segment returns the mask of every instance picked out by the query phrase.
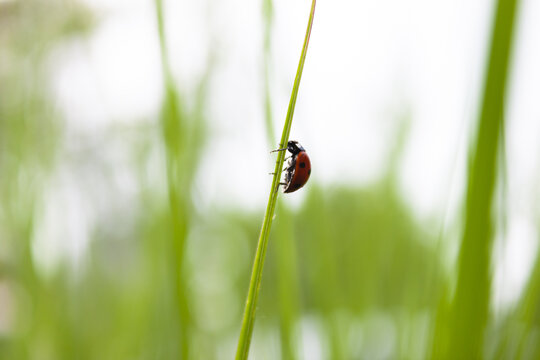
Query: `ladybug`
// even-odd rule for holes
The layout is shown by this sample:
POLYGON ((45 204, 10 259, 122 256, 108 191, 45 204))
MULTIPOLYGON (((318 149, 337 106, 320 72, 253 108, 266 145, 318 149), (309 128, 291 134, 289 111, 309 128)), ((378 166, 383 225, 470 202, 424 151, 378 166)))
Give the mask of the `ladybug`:
POLYGON ((292 155, 287 166, 283 171, 286 171, 284 182, 280 183, 280 185, 284 185, 284 193, 291 193, 303 187, 309 179, 311 172, 311 166, 310 159, 305 150, 297 141, 289 141, 287 148, 274 150, 275 151, 283 151, 288 150, 292 155))

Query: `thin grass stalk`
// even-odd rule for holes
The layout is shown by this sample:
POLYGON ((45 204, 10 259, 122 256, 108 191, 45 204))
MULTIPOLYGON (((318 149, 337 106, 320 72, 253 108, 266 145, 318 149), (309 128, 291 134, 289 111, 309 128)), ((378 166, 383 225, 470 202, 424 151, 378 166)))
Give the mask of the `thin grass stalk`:
MULTIPOLYGON (((285 360, 291 360, 296 358, 295 342, 293 338, 294 326, 298 317, 298 294, 297 287, 298 275, 296 269, 296 248, 293 233, 293 228, 288 207, 282 202, 278 202, 277 209, 281 220, 276 225, 276 251, 278 275, 277 282, 278 283, 280 338, 281 357, 285 360)), ((265 127, 268 143, 274 147, 276 143, 274 132, 272 108, 272 101, 270 87, 271 43, 271 38, 273 19, 273 0, 263 0, 263 73, 264 83, 263 94, 265 127)))
MULTIPOLYGON (((252 335, 256 309, 268 239, 276 205, 280 179, 285 156, 285 152, 278 152, 269 198, 258 242, 245 308, 238 344, 236 358, 238 360, 248 358, 249 351, 252 335)), ((289 138, 295 106, 309 42, 313 21, 316 3, 316 0, 313 0, 304 42, 294 83, 284 126, 279 148, 285 148, 289 138)))

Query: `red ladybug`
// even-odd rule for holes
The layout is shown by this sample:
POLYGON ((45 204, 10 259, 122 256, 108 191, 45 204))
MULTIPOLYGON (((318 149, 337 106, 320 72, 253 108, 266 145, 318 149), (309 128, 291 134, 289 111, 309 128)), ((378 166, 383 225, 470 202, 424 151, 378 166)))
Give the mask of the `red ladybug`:
POLYGON ((305 150, 297 141, 289 141, 287 148, 274 150, 277 151, 283 151, 288 150, 292 155, 287 166, 284 170, 286 172, 284 182, 279 184, 285 186, 284 193, 291 193, 303 187, 309 179, 311 172, 311 166, 310 159, 305 150))

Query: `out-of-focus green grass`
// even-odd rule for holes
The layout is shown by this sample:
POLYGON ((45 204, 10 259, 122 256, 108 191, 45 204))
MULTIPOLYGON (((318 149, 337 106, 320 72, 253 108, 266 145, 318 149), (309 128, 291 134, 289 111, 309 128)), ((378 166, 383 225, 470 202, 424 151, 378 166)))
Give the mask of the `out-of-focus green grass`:
MULTIPOLYGON (((38 221, 47 184, 63 157, 64 121, 48 91, 47 54, 68 37, 83 36, 92 30, 93 16, 73 1, 17 1, 0 3, 0 43, 3 59, 0 69, 0 359, 223 359, 233 357, 262 214, 210 209, 201 214, 193 203, 191 188, 211 121, 205 117, 207 85, 212 77, 211 63, 195 94, 187 94, 173 80, 168 69, 165 32, 160 31, 165 89, 162 110, 141 129, 136 125, 119 134, 133 156, 132 168, 139 194, 136 211, 116 211, 113 221, 99 222, 90 231, 91 243, 78 269, 67 258, 51 273, 42 273, 31 246, 40 228, 38 221), (148 168, 160 153, 165 189, 148 180, 148 168), (114 224, 132 223, 126 232, 114 232, 114 224), (187 109, 187 97, 194 106, 187 109)), ((471 147, 472 160, 465 219, 465 233, 459 261, 450 273, 438 265, 443 256, 423 224, 416 222, 394 185, 395 158, 390 159, 388 176, 370 187, 326 188, 314 182, 305 188, 307 200, 294 212, 283 203, 278 207, 264 273, 251 358, 296 358, 304 346, 323 349, 323 358, 342 359, 423 358, 481 357, 499 359, 537 359, 540 355, 540 259, 518 304, 498 318, 490 311, 490 255, 492 235, 489 222, 493 207, 489 188, 498 181, 496 172, 478 166, 495 158, 504 84, 509 69, 498 61, 510 54, 509 46, 488 62, 484 101, 477 139, 471 147), (488 193, 479 200, 475 181, 488 193), (456 299, 450 297, 457 277, 456 299), (470 235, 483 227, 482 235, 470 235)), ((492 53, 511 35, 511 11, 503 11, 494 29, 492 53)), ((158 12, 160 27, 166 19, 158 12)))
POLYGON ((495 12, 481 104, 476 139, 471 149, 465 212, 465 221, 457 270, 457 282, 454 299, 448 309, 440 309, 448 314, 444 322, 440 321, 437 325, 438 334, 433 357, 449 359, 460 358, 470 358, 475 359, 484 357, 484 339, 490 311, 491 277, 490 270, 494 228, 492 219, 493 213, 493 201, 497 170, 497 157, 501 134, 504 128, 506 86, 511 56, 514 21, 518 0, 498 0, 495 12))

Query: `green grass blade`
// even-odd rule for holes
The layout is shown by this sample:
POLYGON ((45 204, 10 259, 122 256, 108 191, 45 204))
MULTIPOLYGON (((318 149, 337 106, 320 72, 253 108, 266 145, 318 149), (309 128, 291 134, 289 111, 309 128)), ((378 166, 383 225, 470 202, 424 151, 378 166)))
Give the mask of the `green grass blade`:
MULTIPOLYGON (((247 359, 249 352, 255 316, 258 294, 260 287, 263 267, 270 230, 276 205, 280 178, 283 166, 285 153, 279 151, 277 159, 268 202, 260 234, 248 292, 239 340, 237 350, 236 359, 247 359)), ((285 122, 280 143, 280 148, 284 148, 288 141, 291 128, 293 115, 306 56, 313 22, 316 0, 313 0, 305 38, 295 79, 285 122)))
POLYGON ((461 359, 482 358, 484 332, 487 324, 491 289, 490 278, 491 247, 493 234, 492 223, 492 202, 496 180, 497 149, 499 145, 500 132, 504 122, 504 101, 512 43, 512 39, 517 0, 499 0, 497 4, 486 75, 479 119, 479 126, 475 145, 473 151, 467 190, 465 225, 458 263, 458 279, 455 297, 450 312, 450 329, 448 347, 444 352, 446 358, 461 359))
POLYGON ((272 0, 264 0, 263 5, 263 24, 264 22, 263 31, 263 67, 264 89, 263 88, 264 96, 264 112, 265 126, 268 142, 274 146, 275 146, 275 140, 272 111, 272 103, 270 93, 270 62, 271 56, 270 52, 271 48, 271 35, 273 16, 273 5, 272 0))
MULTIPOLYGON (((281 220, 277 223, 276 232, 275 256, 278 264, 278 276, 276 280, 278 287, 279 309, 279 328, 281 343, 281 355, 283 360, 296 359, 296 350, 294 336, 294 326, 297 322, 298 316, 298 300, 299 296, 296 254, 296 247, 289 210, 283 202, 277 204, 277 211, 280 215, 281 220)), ((271 45, 271 39, 273 19, 273 0, 264 0, 263 5, 263 72, 264 84, 263 95, 265 126, 268 143, 275 147, 275 140, 270 87, 271 45)))
POLYGON ((187 292, 185 288, 184 261, 185 246, 189 223, 189 202, 183 189, 190 189, 190 180, 186 177, 178 174, 185 174, 188 166, 186 152, 190 148, 186 146, 187 138, 186 133, 187 129, 185 116, 174 81, 169 63, 164 24, 163 4, 162 0, 156 0, 156 13, 164 82, 165 98, 162 105, 161 118, 161 128, 164 141, 167 173, 167 186, 169 205, 169 225, 172 233, 168 239, 168 258, 164 260, 168 265, 176 308, 176 325, 179 330, 178 349, 179 357, 183 359, 189 358, 190 350, 190 316, 188 305, 187 292), (184 169, 183 173, 180 169, 184 169))

